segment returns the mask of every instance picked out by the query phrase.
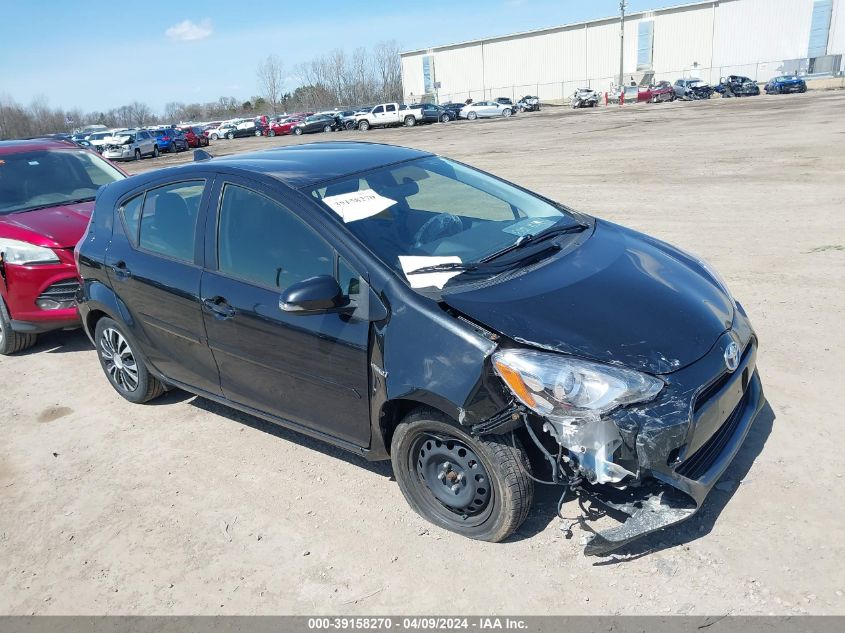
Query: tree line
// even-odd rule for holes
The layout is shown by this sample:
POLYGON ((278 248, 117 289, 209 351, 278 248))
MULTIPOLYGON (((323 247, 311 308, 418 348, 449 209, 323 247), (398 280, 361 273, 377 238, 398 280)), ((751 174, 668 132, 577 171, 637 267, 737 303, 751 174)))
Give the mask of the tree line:
POLYGON ((8 95, 0 94, 0 138, 23 138, 58 132, 68 132, 89 125, 103 125, 107 127, 136 127, 194 121, 206 121, 259 115, 347 107, 402 100, 400 48, 396 40, 377 43, 371 50, 361 46, 350 53, 337 49, 295 66, 289 75, 283 60, 278 55, 271 55, 261 61, 256 68, 257 94, 244 101, 231 97, 221 97, 215 101, 203 103, 168 102, 162 112, 156 113, 147 104, 137 101, 104 111, 85 112, 79 109, 52 108, 45 97, 38 97, 27 105, 21 104, 8 95), (292 80, 300 85, 291 92, 284 89, 292 80))

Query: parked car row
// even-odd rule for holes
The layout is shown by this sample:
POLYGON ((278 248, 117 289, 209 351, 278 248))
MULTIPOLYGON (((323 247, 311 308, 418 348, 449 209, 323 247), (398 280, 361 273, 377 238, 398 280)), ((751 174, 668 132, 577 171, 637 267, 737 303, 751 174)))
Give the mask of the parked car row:
MULTIPOLYGON (((757 338, 745 310, 707 263, 662 241, 573 210, 478 169, 423 151, 371 143, 314 143, 148 171, 130 178, 102 156, 63 140, 0 142, 0 354, 14 354, 34 345, 38 332, 82 326, 94 346, 106 384, 129 403, 147 403, 175 387, 337 445, 372 460, 391 460, 397 484, 411 508, 433 524, 473 539, 498 542, 515 533, 531 511, 535 480, 584 497, 626 523, 591 536, 585 553, 601 554, 693 516, 734 458, 765 402, 756 366, 757 338)), ((152 141, 136 130, 135 143, 152 141)))
POLYGON ((206 146, 210 143, 199 126, 168 126, 164 127, 136 128, 119 128, 102 131, 76 133, 66 138, 80 147, 98 152, 110 160, 139 160, 145 157, 157 157, 162 153, 177 153, 191 148, 206 146))
MULTIPOLYGON (((712 86, 700 79, 694 78, 683 78, 676 80, 673 85, 666 81, 662 81, 646 86, 637 86, 636 102, 648 102, 655 103, 664 101, 709 99, 714 93, 726 98, 731 97, 758 96, 761 92, 759 85, 750 78, 738 75, 730 75, 721 79, 716 85, 712 86)), ((794 75, 783 75, 771 79, 764 87, 766 94, 779 94, 793 92, 803 92, 807 90, 806 81, 794 75)), ((629 99, 628 90, 633 90, 633 87, 625 88, 625 101, 629 99)))

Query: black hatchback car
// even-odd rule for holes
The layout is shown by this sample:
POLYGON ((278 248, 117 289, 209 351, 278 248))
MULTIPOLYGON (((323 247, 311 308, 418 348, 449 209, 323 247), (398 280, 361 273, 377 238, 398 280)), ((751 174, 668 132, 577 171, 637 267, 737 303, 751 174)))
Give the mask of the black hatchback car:
POLYGON ((202 151, 194 163, 138 175, 101 189, 87 234, 78 245, 80 314, 109 382, 125 399, 142 404, 175 386, 327 441, 374 460, 391 459, 397 481, 410 506, 433 523, 473 538, 500 542, 515 531, 530 512, 535 477, 629 515, 622 524, 592 538, 587 553, 603 554, 634 538, 692 516, 737 452, 765 400, 755 364, 757 341, 747 315, 717 274, 700 260, 659 240, 575 211, 471 167, 421 151, 378 144, 330 142, 211 159, 202 151))

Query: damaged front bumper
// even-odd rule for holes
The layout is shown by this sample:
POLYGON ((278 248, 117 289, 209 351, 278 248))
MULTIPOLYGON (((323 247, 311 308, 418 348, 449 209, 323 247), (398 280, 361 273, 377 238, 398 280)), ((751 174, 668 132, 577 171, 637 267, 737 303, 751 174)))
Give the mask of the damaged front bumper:
MULTIPOLYGON (((724 333, 706 356, 690 366, 665 377, 667 386, 656 401, 619 410, 608 416, 619 430, 623 442, 614 453, 614 466, 635 476, 614 484, 596 485, 582 484, 579 491, 583 496, 627 517, 622 524, 594 535, 585 548, 585 555, 603 555, 645 535, 688 519, 698 511, 707 495, 734 459, 765 402, 761 383, 756 367, 757 341, 748 327, 724 333), (738 366, 732 371, 726 368, 725 351, 731 343, 736 343, 742 351, 738 366)), ((584 468, 584 462, 576 453, 570 461, 578 474, 595 481, 594 472, 584 468)))

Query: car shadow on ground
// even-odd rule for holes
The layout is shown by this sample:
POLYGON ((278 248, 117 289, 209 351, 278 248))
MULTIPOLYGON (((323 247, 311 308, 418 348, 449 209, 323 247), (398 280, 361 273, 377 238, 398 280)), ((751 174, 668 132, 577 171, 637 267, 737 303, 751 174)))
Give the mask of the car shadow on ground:
POLYGON ((606 566, 632 561, 647 555, 686 544, 708 535, 712 530, 720 515, 748 474, 753 463, 762 451, 771 432, 776 415, 767 401, 759 414, 734 460, 709 495, 698 512, 685 522, 648 535, 606 555, 603 559, 596 562, 593 566, 606 566))
MULTIPOLYGON (((323 441, 273 423, 196 395, 189 404, 200 409, 229 419, 274 436, 280 439, 291 442, 312 450, 317 451, 333 458, 340 459, 392 480, 393 476, 391 465, 389 461, 372 462, 356 454, 323 441)), ((175 390, 166 394, 166 399, 175 398, 180 394, 185 394, 185 400, 193 396, 179 390, 175 390)), ((163 404, 169 404, 166 400, 163 404)), ((170 400, 171 403, 177 400, 170 400)))
POLYGON ((18 356, 24 356, 45 353, 68 353, 92 350, 94 349, 93 345, 87 337, 82 328, 70 330, 61 330, 44 333, 39 335, 34 346, 15 355, 18 356))

